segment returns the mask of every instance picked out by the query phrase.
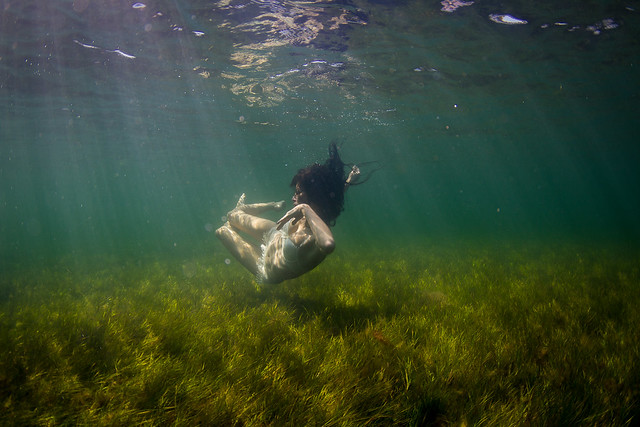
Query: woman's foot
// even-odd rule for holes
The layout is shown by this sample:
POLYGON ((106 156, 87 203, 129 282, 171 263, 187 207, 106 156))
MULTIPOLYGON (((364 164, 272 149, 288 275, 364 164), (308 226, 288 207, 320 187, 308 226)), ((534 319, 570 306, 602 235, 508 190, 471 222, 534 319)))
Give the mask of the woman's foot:
POLYGON ((243 213, 246 205, 245 202, 246 197, 245 193, 242 193, 235 207, 227 213, 227 218, 233 213, 239 211, 243 213))
POLYGON ((236 205, 235 209, 242 209, 245 205, 245 200, 246 196, 245 193, 242 193, 236 205))

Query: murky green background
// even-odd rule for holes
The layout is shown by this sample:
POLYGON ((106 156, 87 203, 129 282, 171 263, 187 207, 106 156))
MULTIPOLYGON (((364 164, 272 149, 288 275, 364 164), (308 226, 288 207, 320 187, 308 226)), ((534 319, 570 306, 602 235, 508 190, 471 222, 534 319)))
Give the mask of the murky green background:
POLYGON ((511 2, 479 1, 448 14, 437 1, 282 2, 237 0, 217 1, 13 1, 3 0, 0 15, 0 266, 4 270, 67 259, 176 257, 180 260, 210 252, 213 262, 222 262, 224 250, 212 233, 243 191, 249 201, 290 200, 289 180, 299 167, 325 158, 327 145, 334 140, 342 144, 341 155, 346 162, 380 161, 384 166, 365 184, 349 191, 344 212, 334 228, 339 250, 383 250, 414 242, 571 241, 636 248, 640 235, 639 125, 640 5, 635 1, 511 2), (488 19, 493 12, 528 20, 526 25, 503 26, 488 19))

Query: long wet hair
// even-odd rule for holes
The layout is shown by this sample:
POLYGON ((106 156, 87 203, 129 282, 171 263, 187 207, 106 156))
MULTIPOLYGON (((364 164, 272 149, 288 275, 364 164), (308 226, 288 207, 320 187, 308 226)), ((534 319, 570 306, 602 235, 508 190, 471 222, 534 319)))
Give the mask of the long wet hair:
POLYGON ((345 176, 345 165, 339 157, 337 143, 331 143, 329 147, 329 158, 322 165, 316 163, 299 170, 292 180, 290 185, 294 188, 298 184, 305 193, 310 203, 314 205, 316 212, 325 223, 331 226, 335 225, 335 221, 343 209, 346 177, 345 176))

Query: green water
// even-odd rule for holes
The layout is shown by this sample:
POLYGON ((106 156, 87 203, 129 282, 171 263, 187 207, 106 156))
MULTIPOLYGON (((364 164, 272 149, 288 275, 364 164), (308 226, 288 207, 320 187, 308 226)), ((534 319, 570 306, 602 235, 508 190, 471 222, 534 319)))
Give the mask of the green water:
POLYGON ((243 191, 250 201, 290 199, 289 179, 300 166, 324 159, 329 141, 339 141, 345 162, 380 161, 384 166, 371 180, 348 194, 345 210, 334 229, 339 245, 363 247, 409 242, 498 239, 515 240, 576 240, 595 244, 634 245, 640 234, 638 121, 638 12, 624 2, 565 3, 561 8, 553 2, 489 3, 480 1, 451 13, 441 12, 439 2, 221 2, 188 1, 135 4, 127 2, 97 4, 79 1, 4 2, 0 40, 0 257, 3 269, 69 256, 78 261, 88 256, 145 257, 183 257, 224 251, 211 232, 243 191), (525 25, 501 25, 488 20, 489 13, 508 13, 529 22, 525 25), (586 28, 610 17, 618 27, 595 33, 586 28))

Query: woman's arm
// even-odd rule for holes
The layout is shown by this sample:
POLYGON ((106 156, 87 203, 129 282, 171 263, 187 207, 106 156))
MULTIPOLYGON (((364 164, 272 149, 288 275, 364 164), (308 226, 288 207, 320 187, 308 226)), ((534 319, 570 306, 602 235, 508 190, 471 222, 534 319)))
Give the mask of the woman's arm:
MULTIPOLYGON (((301 219, 305 218, 318 248, 324 255, 331 253, 335 248, 335 242, 330 229, 326 224, 308 204, 299 204, 285 214, 277 223, 277 229, 283 228, 281 227, 290 220, 293 219, 292 225, 301 219)), ((304 239, 298 246, 303 246, 308 239, 304 239)))

